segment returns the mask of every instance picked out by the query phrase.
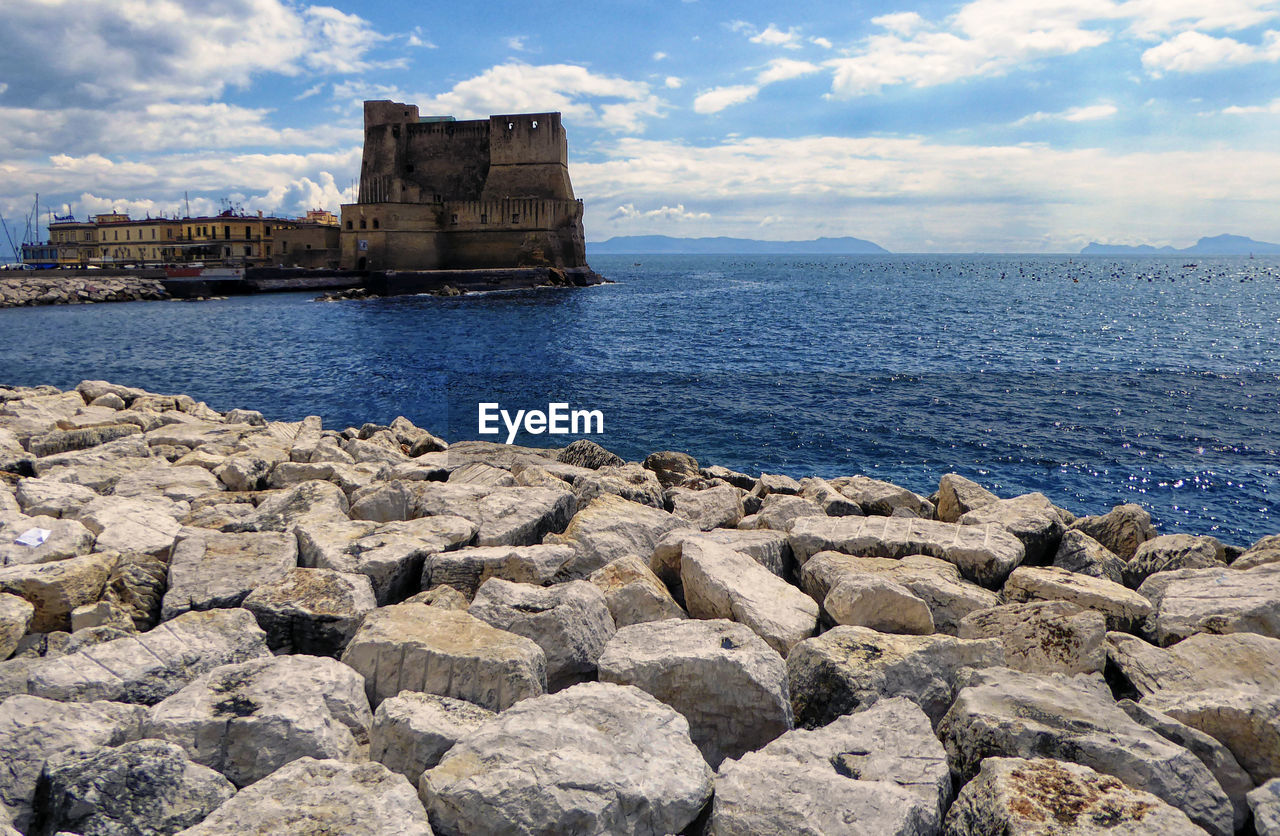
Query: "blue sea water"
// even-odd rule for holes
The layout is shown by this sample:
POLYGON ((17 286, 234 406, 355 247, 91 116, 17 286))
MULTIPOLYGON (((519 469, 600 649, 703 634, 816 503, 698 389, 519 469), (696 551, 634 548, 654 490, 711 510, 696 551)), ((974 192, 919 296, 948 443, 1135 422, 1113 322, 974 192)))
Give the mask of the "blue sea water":
MULTIPOLYGON (((267 295, 198 303, 143 303, 0 310, 0 383, 73 386, 82 378, 102 378, 159 391, 188 393, 220 409, 244 406, 285 421, 320 414, 329 428, 405 416, 453 440, 477 437, 477 402, 492 401, 513 412, 559 401, 605 413, 605 434, 597 440, 630 460, 662 448, 689 451, 705 464, 802 476, 863 473, 930 494, 942 473, 957 471, 1006 496, 1037 490, 1077 513, 1099 513, 1128 500, 1147 506, 1163 532, 1211 533, 1241 546, 1280 530, 1275 503, 1280 483, 1280 258, 973 256, 595 256, 591 266, 618 283, 589 289, 520 291, 458 298, 410 297, 318 304, 310 294, 267 295)), ((569 437, 521 434, 517 443, 560 447, 569 437)))

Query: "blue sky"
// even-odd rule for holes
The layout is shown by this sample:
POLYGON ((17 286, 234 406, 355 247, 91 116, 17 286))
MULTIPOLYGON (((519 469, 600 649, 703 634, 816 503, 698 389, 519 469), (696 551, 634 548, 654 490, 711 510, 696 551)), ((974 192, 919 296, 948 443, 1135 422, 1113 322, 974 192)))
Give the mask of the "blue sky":
POLYGON ((117 207, 139 216, 181 211, 188 191, 193 211, 217 211, 223 201, 287 216, 348 201, 359 167, 362 99, 382 97, 417 103, 424 112, 474 118, 501 112, 561 110, 570 136, 571 178, 585 203, 588 240, 635 234, 724 235, 781 240, 846 235, 868 238, 894 251, 1074 251, 1090 241, 1187 245, 1200 236, 1229 232, 1280 242, 1280 0, 1014 0, 770 3, 669 0, 665 2, 353 3, 320 6, 277 0, 27 0, 7 7, 0 37, 0 213, 20 226, 34 199, 80 216, 117 207))

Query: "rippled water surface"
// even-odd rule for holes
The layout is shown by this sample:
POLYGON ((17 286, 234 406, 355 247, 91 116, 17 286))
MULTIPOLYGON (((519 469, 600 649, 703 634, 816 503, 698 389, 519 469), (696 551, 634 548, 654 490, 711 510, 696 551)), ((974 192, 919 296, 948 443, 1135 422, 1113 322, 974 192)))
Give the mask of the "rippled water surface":
MULTIPOLYGON (((942 473, 957 470, 1006 496, 1038 489, 1077 513, 1097 513, 1125 500, 1149 507, 1162 530, 1212 533, 1239 545, 1280 530, 1274 506, 1280 475, 1280 259, 1039 257, 985 256, 802 257, 596 256, 591 264, 618 284, 575 291, 540 290, 448 299, 417 297, 321 304, 297 293, 199 303, 145 303, 0 311, 0 383, 72 385, 84 378, 104 378, 159 391, 189 393, 222 410, 241 405, 283 420, 319 413, 331 428, 405 415, 451 439, 477 438, 476 403, 492 400, 513 411, 560 401, 605 412, 605 445, 632 460, 657 449, 687 450, 703 461, 750 472, 837 475, 863 472, 930 494, 942 473)), ((567 438, 521 435, 523 443, 561 445, 567 438)))

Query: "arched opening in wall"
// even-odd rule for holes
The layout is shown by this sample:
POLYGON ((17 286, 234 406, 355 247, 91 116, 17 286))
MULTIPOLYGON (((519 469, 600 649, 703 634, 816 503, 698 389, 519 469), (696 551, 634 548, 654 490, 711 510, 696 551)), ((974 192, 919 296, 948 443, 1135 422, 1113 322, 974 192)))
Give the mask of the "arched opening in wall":
POLYGON ((367 225, 366 220, 362 218, 359 223, 359 228, 362 229, 366 229, 367 225))
POLYGON ((352 230, 354 228, 353 221, 349 220, 346 223, 346 227, 348 230, 352 230))
POLYGON ((531 129, 535 129, 535 131, 538 127, 538 123, 537 120, 532 120, 531 125, 531 129))
POLYGON ((367 257, 360 257, 357 262, 357 270, 363 271, 367 269, 367 257))
POLYGON ((379 229, 380 225, 379 221, 376 217, 372 222, 372 228, 375 229, 379 229))

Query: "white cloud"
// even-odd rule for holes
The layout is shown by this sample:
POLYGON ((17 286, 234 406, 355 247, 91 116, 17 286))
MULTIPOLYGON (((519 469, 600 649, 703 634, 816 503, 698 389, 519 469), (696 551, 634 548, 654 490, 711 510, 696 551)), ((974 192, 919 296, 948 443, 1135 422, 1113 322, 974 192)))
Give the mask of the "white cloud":
POLYGON ((879 16, 871 19, 872 23, 900 36, 908 36, 927 27, 927 23, 923 17, 915 12, 902 12, 879 16))
POLYGON ((6 83, 0 82, 0 95, 4 94, 8 88, 8 84, 6 83))
POLYGON ((527 36, 513 36, 505 38, 505 42, 508 48, 515 51, 526 51, 527 36))
POLYGON ((820 71, 820 67, 809 62, 780 58, 769 62, 764 70, 759 73, 756 80, 757 84, 763 86, 812 74, 820 71))
POLYGON ((320 94, 324 89, 326 84, 322 82, 311 87, 294 97, 294 101, 301 101, 320 94))
POLYGON ((770 22, 765 29, 748 38, 751 43, 773 46, 780 46, 787 49, 797 49, 801 48, 800 37, 797 29, 793 27, 785 31, 781 30, 770 22))
POLYGON ((599 74, 579 66, 567 64, 534 65, 512 62, 493 67, 474 77, 458 83, 450 91, 436 95, 420 95, 409 99, 418 103, 423 113, 448 114, 463 118, 482 118, 495 113, 561 111, 567 120, 602 127, 611 131, 637 131, 642 129, 645 118, 660 116, 666 104, 653 94, 647 83, 599 74))
POLYGON ((833 49, 833 42, 824 37, 810 37, 810 42, 824 49, 833 49))
POLYGON ((1214 0, 1210 4, 1199 0, 1128 0, 1119 4, 1117 16, 1133 19, 1129 30, 1140 37, 1152 38, 1182 30, 1219 30, 1236 31, 1265 23, 1280 16, 1280 9, 1273 0, 1214 0))
POLYGON ((1222 114, 1237 115, 1266 114, 1280 114, 1280 98, 1272 100, 1269 104, 1257 106, 1230 106, 1222 110, 1222 114))
POLYGON ((1108 103, 1099 103, 1094 105, 1075 107, 1056 113, 1037 112, 1022 118, 1012 124, 1017 125, 1047 121, 1088 122, 1109 118, 1118 112, 1118 107, 1108 103))
POLYGON ((1267 32, 1264 42, 1260 47, 1246 44, 1229 37, 1215 37, 1196 31, 1186 31, 1142 53, 1142 65, 1150 72, 1157 75, 1167 72, 1200 72, 1217 68, 1259 62, 1274 62, 1280 59, 1280 32, 1267 32))
POLYGON ((681 78, 674 76, 667 76, 664 83, 668 89, 678 89, 683 86, 683 82, 681 78))
POLYGON ((653 53, 652 60, 656 61, 660 61, 664 60, 669 57, 667 53, 662 51, 658 51, 653 53))
POLYGON ((671 222, 680 222, 702 220, 707 220, 711 218, 710 213, 688 211, 682 203, 674 207, 665 205, 655 209, 645 211, 636 209, 634 204, 629 203, 617 207, 610 216, 610 220, 653 220, 671 222))
POLYGON ((754 85, 734 85, 714 88, 697 96, 694 101, 694 111, 701 114, 711 114, 719 112, 731 106, 749 101, 755 98, 759 91, 758 87, 754 85))
POLYGON ((425 32, 421 26, 415 26, 413 30, 406 36, 406 45, 412 47, 432 49, 438 48, 436 44, 428 39, 425 32))

